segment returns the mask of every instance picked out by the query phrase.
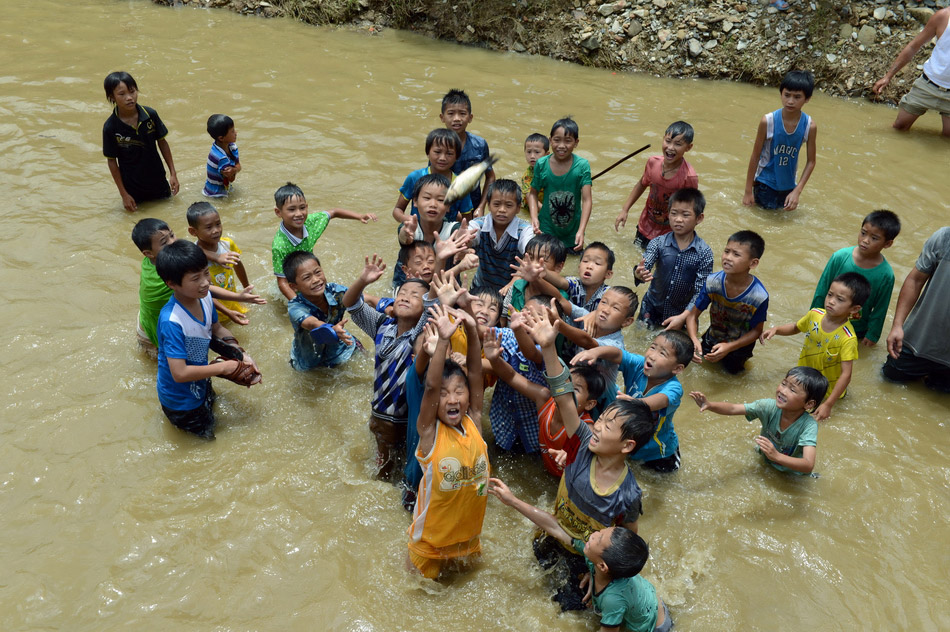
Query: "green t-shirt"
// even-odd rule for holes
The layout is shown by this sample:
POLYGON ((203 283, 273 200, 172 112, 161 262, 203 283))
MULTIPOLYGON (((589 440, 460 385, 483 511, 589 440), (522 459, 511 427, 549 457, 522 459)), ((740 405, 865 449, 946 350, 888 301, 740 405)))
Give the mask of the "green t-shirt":
POLYGON ((290 234, 281 223, 272 242, 272 256, 274 275, 283 278, 283 260, 290 253, 296 251, 305 251, 312 252, 315 244, 325 230, 330 220, 329 213, 325 212, 312 212, 307 216, 303 230, 304 236, 302 240, 290 234))
MULTIPOLYGON (((745 410, 745 416, 747 420, 760 419, 762 427, 761 435, 771 440, 777 451, 785 455, 797 458, 802 458, 804 446, 816 446, 818 425, 810 413, 805 412, 784 431, 779 430, 782 411, 778 408, 775 399, 763 399, 755 402, 744 404, 745 410)), ((795 471, 766 459, 772 466, 781 471, 803 474, 795 471)))
POLYGON ((139 296, 140 294, 139 326, 153 344, 157 347, 157 330, 159 314, 173 293, 159 276, 153 262, 146 257, 141 263, 140 285, 139 296))
MULTIPOLYGON (((614 579, 599 593, 593 593, 592 600, 595 612, 601 617, 601 626, 610 627, 623 625, 634 632, 654 632, 658 615, 658 602, 655 589, 651 583, 638 574, 634 577, 614 579)), ((583 555, 585 541, 575 538, 572 542, 574 550, 583 555)), ((593 583, 594 564, 585 556, 593 583)))
POLYGON ((536 162, 531 187, 538 191, 544 191, 544 198, 539 214, 539 223, 542 232, 558 237, 569 249, 573 249, 576 234, 580 224, 582 192, 583 187, 592 185, 589 161, 574 154, 571 168, 563 176, 557 176, 552 173, 549 163, 550 154, 542 157, 536 162))
POLYGON ((855 333, 860 338, 866 338, 875 343, 880 339, 895 281, 894 272, 885 258, 876 268, 867 269, 859 267, 854 263, 853 256, 854 247, 846 247, 835 252, 829 260, 818 282, 810 308, 823 308, 825 297, 832 282, 837 276, 846 272, 856 272, 866 278, 871 286, 871 293, 865 305, 862 306, 857 319, 850 319, 855 333))

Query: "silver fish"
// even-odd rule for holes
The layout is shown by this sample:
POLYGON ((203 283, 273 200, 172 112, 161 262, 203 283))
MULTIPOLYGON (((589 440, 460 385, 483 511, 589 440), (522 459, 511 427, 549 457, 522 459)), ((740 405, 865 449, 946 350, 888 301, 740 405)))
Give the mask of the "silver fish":
POLYGON ((496 156, 493 153, 488 159, 470 167, 454 178, 451 185, 446 194, 444 204, 449 205, 468 194, 472 191, 483 175, 497 160, 496 156))

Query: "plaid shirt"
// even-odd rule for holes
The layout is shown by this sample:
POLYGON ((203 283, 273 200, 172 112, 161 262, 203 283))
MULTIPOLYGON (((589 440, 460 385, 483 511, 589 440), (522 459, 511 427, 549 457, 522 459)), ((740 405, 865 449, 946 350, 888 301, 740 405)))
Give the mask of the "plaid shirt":
POLYGON ((655 266, 654 277, 647 292, 643 298, 640 314, 640 318, 654 325, 660 325, 665 319, 679 314, 692 307, 708 275, 712 273, 713 263, 713 254, 709 246, 695 233, 692 241, 685 249, 679 250, 674 233, 668 233, 650 240, 644 255, 644 265, 648 271, 655 266))
POLYGON ((586 300, 586 289, 582 284, 579 277, 566 277, 568 284, 568 298, 573 304, 583 308, 589 312, 597 311, 596 310, 604 293, 609 289, 609 285, 603 284, 594 292, 589 301, 586 300))
MULTIPOLYGON (((540 451, 538 412, 536 404, 528 398, 520 394, 504 382, 498 381, 492 398, 489 416, 493 435, 498 446, 505 450, 510 450, 518 437, 526 452, 533 453, 540 451)), ((531 381, 541 385, 547 385, 543 370, 527 359, 520 351, 514 332, 509 328, 498 328, 501 333, 502 359, 506 362, 517 372, 531 381)))

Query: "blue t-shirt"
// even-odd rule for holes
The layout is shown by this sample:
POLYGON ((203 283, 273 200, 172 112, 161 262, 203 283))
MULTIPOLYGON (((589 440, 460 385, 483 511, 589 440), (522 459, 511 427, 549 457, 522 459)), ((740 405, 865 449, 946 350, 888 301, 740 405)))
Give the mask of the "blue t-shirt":
POLYGON ((196 409, 203 404, 207 395, 208 379, 189 382, 177 383, 172 377, 168 363, 169 358, 184 359, 189 366, 204 366, 208 364, 208 351, 211 341, 213 324, 218 321, 210 293, 199 301, 202 311, 202 320, 197 319, 172 296, 159 314, 158 327, 158 361, 157 388, 159 399, 162 405, 172 410, 185 411, 196 409))
POLYGON ((230 143, 228 148, 234 159, 222 148, 213 142, 206 164, 206 181, 202 194, 209 197, 227 197, 231 183, 226 182, 222 173, 223 168, 236 166, 239 162, 238 146, 234 143, 230 143))
MULTIPOLYGON (((485 139, 470 132, 466 132, 466 140, 464 144, 460 155, 453 166, 452 170, 454 174, 459 175, 466 169, 489 158, 489 148, 485 139)), ((479 182, 468 196, 472 209, 477 208, 481 200, 482 191, 481 182, 479 182)), ((493 170, 490 166, 488 170, 493 170)))
MULTIPOLYGON (((422 177, 431 173, 430 166, 412 171, 406 178, 399 190, 401 195, 410 203, 410 214, 419 216, 418 210, 413 200, 413 192, 417 181, 422 177)), ((445 221, 456 221, 459 214, 467 214, 471 212, 473 207, 469 196, 465 196, 452 204, 445 216, 445 221)), ((451 179, 454 181, 454 173, 451 179)))
POLYGON ((356 349, 356 343, 348 345, 341 341, 329 344, 319 344, 312 336, 310 331, 301 327, 301 323, 311 316, 331 325, 339 323, 345 317, 345 309, 342 304, 342 298, 347 289, 345 286, 328 282, 325 289, 325 295, 329 308, 328 314, 299 294, 288 303, 288 316, 294 328, 294 338, 291 351, 291 365, 297 370, 305 371, 320 367, 332 367, 347 361, 356 349))
POLYGON ((635 398, 642 398, 657 394, 665 394, 669 400, 667 406, 652 412, 657 428, 650 442, 640 447, 631 458, 641 461, 650 461, 665 458, 675 453, 678 448, 678 439, 673 424, 673 416, 682 399, 683 390, 677 376, 673 375, 664 382, 655 386, 648 391, 646 389, 648 378, 643 372, 644 356, 623 351, 623 358, 619 367, 624 379, 625 394, 635 398))

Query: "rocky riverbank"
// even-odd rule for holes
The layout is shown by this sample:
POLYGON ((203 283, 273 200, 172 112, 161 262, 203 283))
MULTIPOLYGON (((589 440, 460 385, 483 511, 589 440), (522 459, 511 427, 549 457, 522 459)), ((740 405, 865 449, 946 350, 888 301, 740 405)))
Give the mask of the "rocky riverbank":
MULTIPOLYGON (((607 3, 593 0, 155 0, 158 4, 224 8, 265 17, 288 16, 312 24, 340 24, 377 33, 386 28, 403 28, 438 38, 505 51, 548 56, 585 65, 623 71, 645 72, 663 77, 704 77, 777 85, 786 70, 795 67, 814 71, 819 89, 836 96, 869 96, 872 83, 883 75, 896 55, 919 31, 935 9, 949 5, 950 0, 911 0, 902 3, 879 0, 789 0, 790 10, 780 13, 765 0, 618 0, 607 3)), ((893 102, 906 91, 932 47, 932 42, 892 81, 882 98, 893 102)))

